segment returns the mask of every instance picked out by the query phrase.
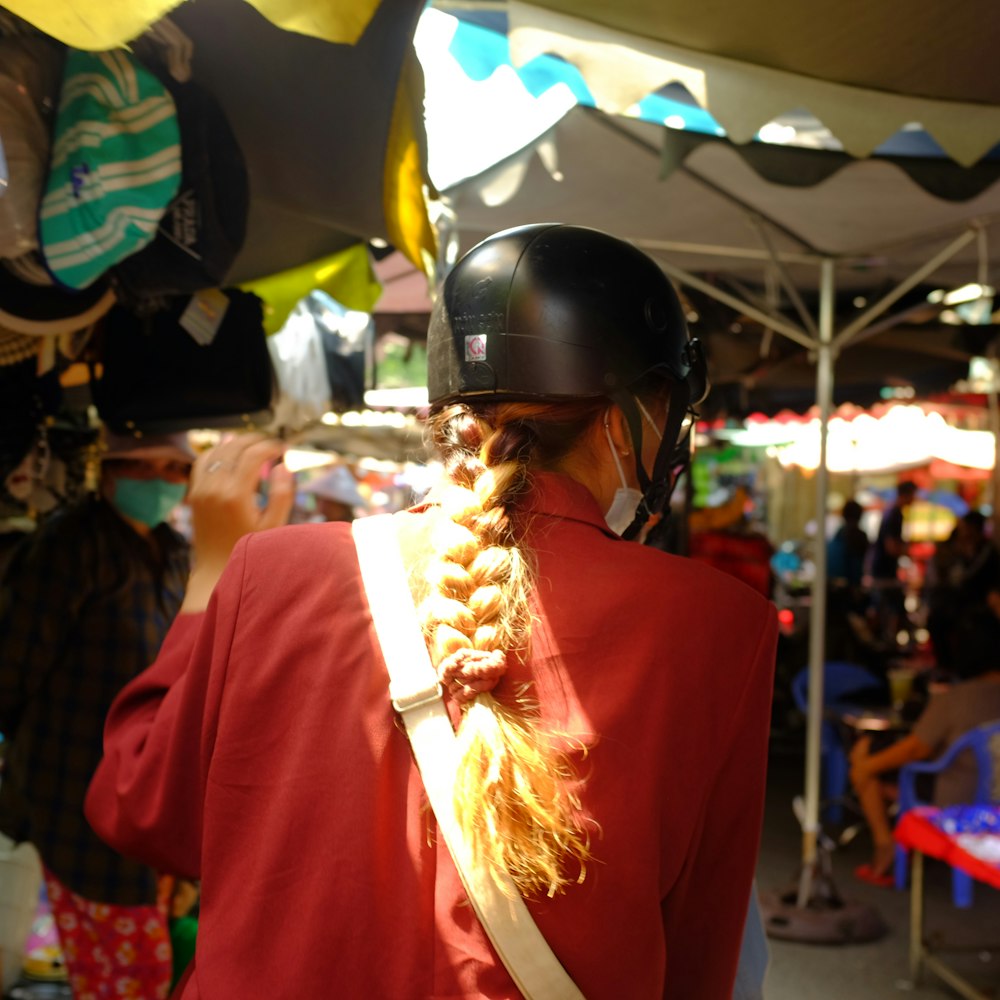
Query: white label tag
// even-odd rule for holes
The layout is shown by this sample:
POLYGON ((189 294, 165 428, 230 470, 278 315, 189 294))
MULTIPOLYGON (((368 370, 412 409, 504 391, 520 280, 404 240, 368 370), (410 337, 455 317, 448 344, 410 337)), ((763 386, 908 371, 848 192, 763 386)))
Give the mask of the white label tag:
POLYGON ((197 292, 191 299, 180 318, 179 323, 200 346, 207 346, 213 341, 229 306, 229 299, 220 289, 208 289, 197 292))
POLYGON ((465 362, 485 361, 486 357, 486 345, 487 339, 486 335, 467 335, 465 338, 465 362))

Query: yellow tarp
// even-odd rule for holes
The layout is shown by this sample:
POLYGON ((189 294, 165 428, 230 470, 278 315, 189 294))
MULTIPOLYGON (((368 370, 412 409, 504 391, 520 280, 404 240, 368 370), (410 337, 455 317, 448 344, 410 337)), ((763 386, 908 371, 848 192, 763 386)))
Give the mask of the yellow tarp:
POLYGON ((383 209, 389 241, 415 265, 429 275, 433 273, 437 250, 436 233, 429 219, 426 196, 431 186, 426 170, 427 160, 422 122, 424 87, 422 68, 411 46, 401 68, 387 143, 383 182, 383 209))
MULTIPOLYGON (((47 34, 72 47, 98 51, 122 46, 146 31, 151 25, 180 4, 177 0, 43 0, 3 0, 7 9, 47 34)), ((279 27, 335 43, 355 44, 379 6, 379 0, 353 0, 349 3, 326 0, 246 0, 266 18, 279 27)))
POLYGON ((366 245, 359 243, 328 257, 245 284, 243 288, 258 295, 265 303, 264 325, 267 333, 272 334, 279 330, 296 304, 313 290, 322 290, 348 309, 371 313, 381 292, 381 287, 374 274, 366 245))

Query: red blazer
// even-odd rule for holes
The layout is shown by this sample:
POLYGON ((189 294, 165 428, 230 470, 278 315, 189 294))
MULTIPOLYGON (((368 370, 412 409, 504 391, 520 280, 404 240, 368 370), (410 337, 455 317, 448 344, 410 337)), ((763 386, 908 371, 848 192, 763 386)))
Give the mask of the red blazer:
MULTIPOLYGON (((178 618, 156 663, 121 693, 107 720, 104 759, 89 790, 86 815, 110 844, 155 866, 202 879, 203 898, 195 969, 178 992, 186 1000, 248 1000, 291 995, 396 1000, 518 996, 468 905, 446 848, 438 842, 417 769, 388 701, 387 681, 347 525, 298 525, 242 539, 205 613, 178 618)), ((595 823, 588 877, 561 896, 528 902, 541 930, 588 1000, 660 997, 729 1000, 759 840, 776 630, 773 606, 739 582, 702 565, 619 540, 609 532, 589 491, 566 477, 541 474, 531 497, 530 541, 537 554, 533 650, 523 676, 513 667, 496 694, 534 676, 533 694, 548 721, 581 738, 590 751, 579 760, 584 808, 595 823)), ((404 536, 420 533, 432 515, 419 511, 401 514, 404 536)))

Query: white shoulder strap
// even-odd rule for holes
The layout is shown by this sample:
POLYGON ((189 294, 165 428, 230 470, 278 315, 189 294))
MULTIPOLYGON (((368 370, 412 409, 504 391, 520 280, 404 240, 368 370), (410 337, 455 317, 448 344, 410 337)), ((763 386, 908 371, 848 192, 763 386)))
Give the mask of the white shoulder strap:
POLYGON ((454 782, 458 759, 455 735, 415 612, 391 514, 354 520, 352 528, 368 602, 390 677, 390 695, 394 709, 401 715, 439 827, 475 911, 498 954, 522 994, 530 1000, 584 1000, 582 994, 552 952, 512 883, 509 898, 497 887, 489 873, 476 863, 461 831, 454 810, 454 782))

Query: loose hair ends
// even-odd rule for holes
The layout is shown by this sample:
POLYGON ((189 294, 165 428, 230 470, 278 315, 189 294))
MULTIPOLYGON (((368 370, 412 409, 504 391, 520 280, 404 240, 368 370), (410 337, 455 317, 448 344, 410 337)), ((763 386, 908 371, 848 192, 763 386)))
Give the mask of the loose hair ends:
POLYGON ((484 859, 500 888, 507 892, 511 881, 522 894, 552 896, 573 884, 583 881, 590 856, 589 839, 580 820, 580 805, 573 768, 567 755, 553 748, 551 738, 540 730, 531 714, 511 709, 488 694, 480 694, 465 712, 458 734, 461 761, 456 775, 455 798, 457 815, 474 856, 484 859))

